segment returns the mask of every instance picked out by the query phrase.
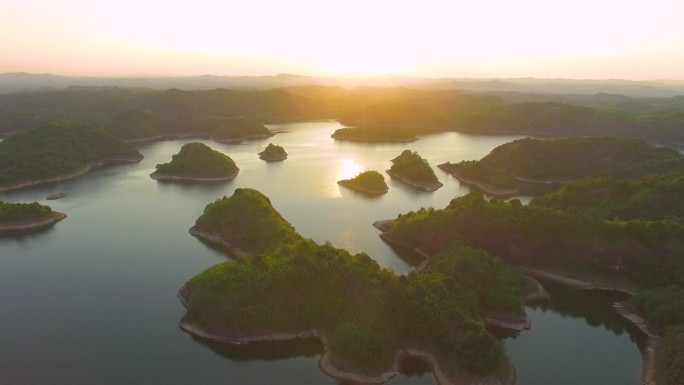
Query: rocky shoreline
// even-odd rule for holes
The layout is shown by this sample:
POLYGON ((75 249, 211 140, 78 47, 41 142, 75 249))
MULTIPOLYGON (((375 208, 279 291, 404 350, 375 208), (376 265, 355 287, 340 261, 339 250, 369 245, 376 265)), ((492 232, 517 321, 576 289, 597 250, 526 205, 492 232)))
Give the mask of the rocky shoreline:
POLYGON ((175 181, 198 182, 215 182, 228 181, 236 178, 239 172, 239 168, 232 174, 227 176, 221 177, 209 177, 191 176, 169 175, 154 175, 154 173, 150 174, 150 178, 160 181, 175 181))
MULTIPOLYGON (((388 369, 376 375, 369 375, 342 370, 333 364, 333 354, 327 334, 318 330, 281 333, 275 333, 264 335, 231 337, 206 332, 189 321, 186 314, 181 320, 179 326, 183 331, 198 337, 214 341, 238 345, 242 345, 254 342, 275 341, 285 341, 299 339, 318 338, 324 346, 324 352, 319 359, 318 366, 321 372, 337 380, 364 385, 378 385, 383 384, 400 374, 400 362, 408 357, 420 360, 430 366, 438 385, 516 385, 516 370, 510 359, 506 356, 506 376, 491 375, 483 377, 475 377, 471 374, 461 373, 457 370, 447 371, 443 368, 450 366, 428 351, 409 347, 400 349, 395 352, 393 363, 388 369)), ((179 289, 177 296, 183 306, 187 308, 191 289, 188 282, 179 289)))
POLYGON ((615 284, 603 282, 596 280, 592 280, 579 278, 575 278, 560 274, 539 269, 520 266, 516 266, 517 269, 526 275, 535 278, 553 282, 565 286, 583 290, 600 290, 621 292, 628 295, 633 296, 637 293, 636 288, 630 286, 626 284, 615 284))
POLYGON ((0 234, 5 233, 16 233, 29 232, 38 229, 50 226, 66 218, 66 214, 59 212, 53 212, 48 216, 37 219, 23 221, 19 221, 7 223, 0 223, 0 234))
POLYGON ((448 173, 460 181, 469 186, 474 187, 479 190, 489 195, 499 198, 506 198, 517 195, 521 193, 519 188, 508 188, 510 189, 496 187, 482 182, 480 182, 465 178, 456 171, 449 166, 453 165, 449 163, 445 163, 437 166, 439 168, 448 173))
POLYGON ((431 192, 435 191, 444 185, 439 181, 426 183, 427 182, 420 182, 409 179, 405 177, 390 170, 386 170, 387 174, 391 176, 393 179, 397 179, 403 183, 413 187, 419 189, 426 191, 431 192))
POLYGON ((211 243, 220 245, 226 249, 234 257, 241 257, 247 254, 246 252, 235 246, 226 241, 220 234, 216 234, 208 232, 197 227, 198 226, 194 226, 189 229, 189 233, 194 236, 203 240, 211 243))
POLYGON ((259 153, 259 158, 267 162, 277 162, 286 160, 288 156, 286 154, 282 156, 270 156, 265 154, 259 153))

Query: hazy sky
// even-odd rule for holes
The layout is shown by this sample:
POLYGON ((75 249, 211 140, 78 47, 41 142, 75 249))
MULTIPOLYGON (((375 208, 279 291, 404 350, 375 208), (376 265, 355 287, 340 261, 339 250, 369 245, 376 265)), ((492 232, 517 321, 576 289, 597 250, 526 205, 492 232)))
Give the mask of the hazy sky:
POLYGON ((0 0, 0 72, 44 72, 74 75, 122 75, 141 74, 164 75, 266 75, 286 72, 317 75, 357 72, 462 77, 558 77, 571 78, 684 79, 684 0, 450 0, 346 0, 342 1, 310 0, 173 1, 117 0, 0 0))

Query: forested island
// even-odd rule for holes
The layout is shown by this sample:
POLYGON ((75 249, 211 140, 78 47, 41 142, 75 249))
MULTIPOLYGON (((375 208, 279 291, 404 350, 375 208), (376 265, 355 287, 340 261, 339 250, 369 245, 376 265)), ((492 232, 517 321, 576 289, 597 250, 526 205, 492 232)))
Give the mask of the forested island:
POLYGON ((287 159, 288 154, 282 146, 276 145, 269 143, 266 148, 262 152, 258 153, 260 159, 264 160, 268 162, 275 162, 282 161, 287 159))
POLYGON ((341 185, 364 193, 376 195, 387 193, 388 187, 383 176, 379 172, 371 170, 362 172, 350 179, 337 181, 337 183, 341 185))
POLYGON ((13 135, 0 142, 0 191, 13 189, 72 178, 97 167, 114 164, 139 162, 143 157, 136 149, 103 131, 87 125, 63 123, 50 125, 35 129, 26 130, 13 135))
POLYGON ((330 136, 337 140, 342 140, 360 142, 377 142, 388 143, 401 142, 399 143, 412 142, 418 140, 416 136, 400 129, 376 128, 344 128, 338 129, 330 136))
POLYGON ((327 244, 319 245, 302 237, 271 205, 269 199, 256 190, 236 189, 232 197, 220 199, 208 205, 191 230, 193 234, 213 243, 228 247, 236 258, 210 268, 190 280, 179 292, 179 297, 188 309, 180 324, 183 330, 204 338, 241 344, 253 341, 292 339, 317 336, 327 348, 319 366, 323 372, 340 380, 368 383, 383 383, 398 373, 398 361, 405 357, 415 357, 426 361, 437 374, 455 383, 514 384, 514 371, 503 353, 503 344, 488 332, 482 321, 490 314, 508 314, 514 317, 524 316, 521 298, 524 294, 525 281, 522 275, 485 252, 463 245, 455 245, 433 257, 420 271, 401 277, 381 268, 365 253, 355 255, 327 244))
POLYGON ((42 205, 36 202, 32 203, 12 203, 0 201, 0 236, 4 234, 14 234, 31 231, 50 226, 59 221, 66 218, 66 214, 53 211, 50 207, 42 205))
POLYGON ((552 190, 561 184, 587 176, 610 175, 632 171, 632 176, 645 173, 638 170, 647 167, 652 172, 662 171, 669 172, 682 169, 684 158, 680 153, 673 149, 665 147, 657 147, 642 140, 617 137, 568 137, 564 138, 545 139, 527 138, 513 141, 497 147, 479 161, 463 161, 454 164, 448 163, 437 165, 463 182, 491 195, 502 197, 526 194, 537 194, 552 190))
POLYGON ((420 189, 427 191, 434 191, 443 186, 438 180, 434 172, 426 160, 422 158, 416 153, 409 150, 405 150, 398 156, 391 160, 392 164, 391 168, 386 171, 391 177, 411 186, 420 189))
POLYGON ((157 164, 156 169, 149 177, 158 180, 206 181, 222 181, 234 179, 237 175, 239 170, 234 161, 228 156, 218 151, 214 150, 202 143, 196 142, 184 144, 179 153, 172 156, 171 163, 157 164))

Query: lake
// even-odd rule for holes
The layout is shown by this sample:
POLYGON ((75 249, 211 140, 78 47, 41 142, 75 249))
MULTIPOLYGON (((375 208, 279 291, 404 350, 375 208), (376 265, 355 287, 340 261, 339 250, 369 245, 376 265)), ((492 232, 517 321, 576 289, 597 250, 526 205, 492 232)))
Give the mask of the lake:
MULTIPOLYGON (((366 252, 382 266, 404 275, 416 262, 415 257, 398 253, 381 241, 371 222, 425 207, 443 208, 455 197, 469 193, 469 188, 435 167, 441 162, 479 159, 495 147, 519 136, 476 136, 457 133, 439 133, 409 144, 363 144, 335 141, 329 137, 340 125, 334 121, 319 121, 268 126, 281 132, 272 138, 233 145, 202 141, 230 156, 242 171, 230 182, 207 184, 160 183, 148 177, 156 164, 168 162, 188 140, 157 142, 138 146, 145 158, 141 163, 100 169, 73 180, 12 192, 0 193, 0 199, 12 202, 40 202, 68 214, 68 218, 46 231, 17 238, 0 238, 0 384, 337 384, 317 370, 317 362, 321 347, 315 342, 268 344, 239 348, 202 342, 179 330, 178 323, 185 311, 175 294, 185 281, 210 266, 226 260, 226 255, 207 246, 187 233, 207 204, 242 187, 252 187, 268 195, 276 209, 304 236, 355 252, 366 252), (388 178, 389 193, 371 199, 335 184, 337 180, 349 178, 365 168, 383 172, 403 149, 415 150, 430 162, 444 187, 432 193, 418 191, 388 178), (266 163, 256 156, 270 142, 283 146, 290 155, 286 162, 266 163), (67 193, 61 200, 45 201, 48 194, 67 193)), ((553 300, 547 307, 528 308, 534 329, 506 341, 507 350, 518 368, 518 385, 579 384, 640 384, 641 357, 634 336, 620 319, 612 319, 607 302, 581 297, 587 308, 567 310, 575 301, 553 300), (611 321, 595 321, 597 312, 611 321)), ((409 369, 408 374, 394 379, 391 384, 434 384, 431 374, 409 369)))

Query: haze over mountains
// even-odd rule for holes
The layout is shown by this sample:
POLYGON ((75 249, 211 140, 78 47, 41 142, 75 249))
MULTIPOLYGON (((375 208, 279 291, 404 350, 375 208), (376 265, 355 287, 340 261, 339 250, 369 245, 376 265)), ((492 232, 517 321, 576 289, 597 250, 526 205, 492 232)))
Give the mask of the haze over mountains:
POLYGON ((561 94, 595 94, 599 93, 618 94, 636 97, 670 97, 684 94, 684 81, 676 80, 633 81, 616 79, 598 80, 515 78, 432 78, 395 75, 373 75, 316 77, 288 74, 281 74, 273 76, 221 76, 207 75, 183 77, 158 77, 145 75, 126 77, 83 77, 19 72, 0 74, 0 94, 49 89, 60 89, 75 86, 91 87, 98 86, 121 87, 135 87, 155 89, 177 88, 187 90, 203 90, 219 88, 264 89, 293 86, 316 85, 327 85, 351 88, 361 86, 394 87, 399 86, 426 89, 456 89, 481 92, 561 94))

